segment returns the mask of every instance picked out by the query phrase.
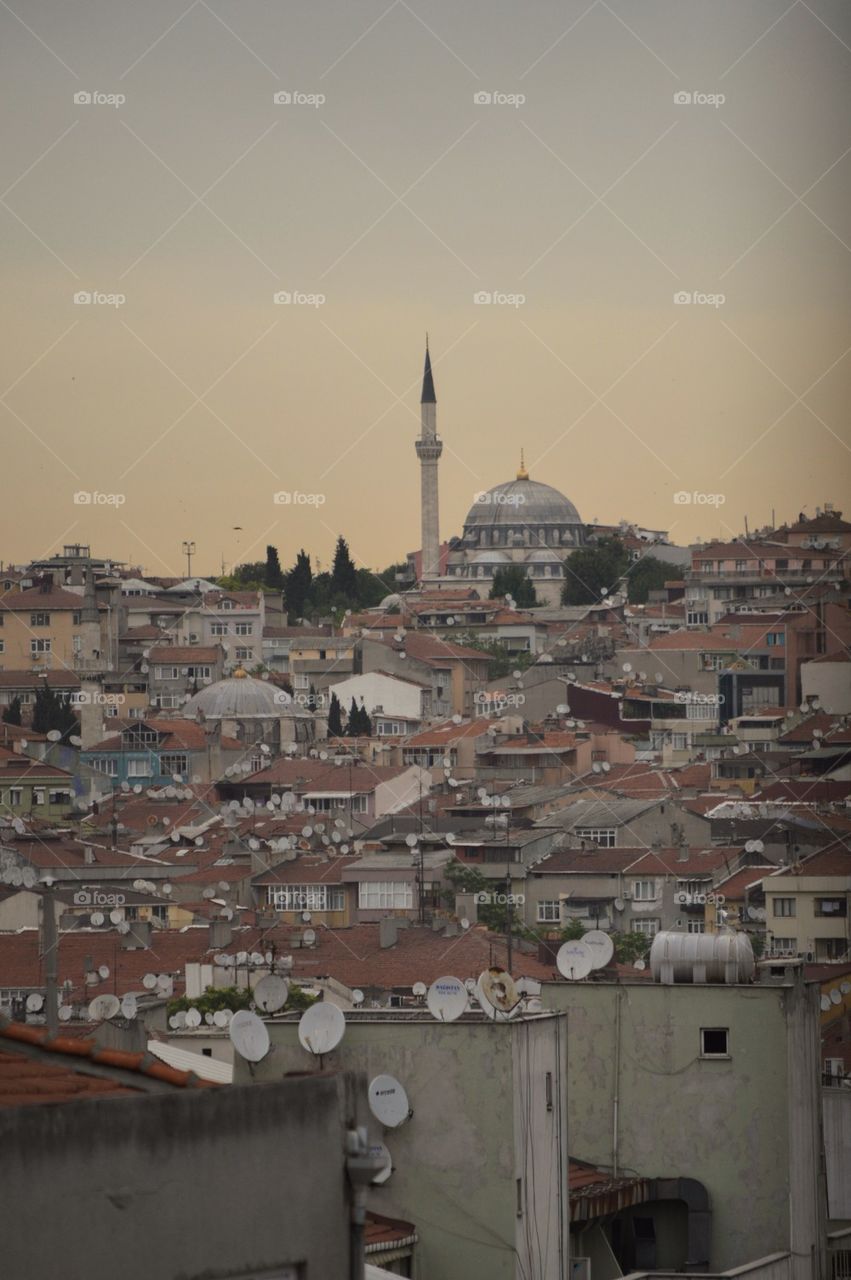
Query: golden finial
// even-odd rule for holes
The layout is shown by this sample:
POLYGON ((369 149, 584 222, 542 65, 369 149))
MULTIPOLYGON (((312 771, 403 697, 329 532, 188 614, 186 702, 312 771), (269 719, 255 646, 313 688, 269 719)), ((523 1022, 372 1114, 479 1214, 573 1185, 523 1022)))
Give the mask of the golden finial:
POLYGON ((240 665, 234 670, 233 674, 233 678, 242 679, 247 678, 247 673, 244 668, 240 665))
POLYGON ((516 476, 517 480, 528 480, 529 476, 525 467, 524 456, 524 451, 521 447, 520 456, 520 466, 516 476))

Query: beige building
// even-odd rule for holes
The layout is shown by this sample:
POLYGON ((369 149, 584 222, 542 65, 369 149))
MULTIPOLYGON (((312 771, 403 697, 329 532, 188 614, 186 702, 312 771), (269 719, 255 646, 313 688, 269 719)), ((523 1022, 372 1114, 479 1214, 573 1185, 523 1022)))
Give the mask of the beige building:
POLYGON ((850 938, 847 904, 851 895, 851 850, 841 841, 818 852, 801 862, 763 880, 766 904, 767 950, 773 956, 804 956, 818 963, 848 959, 850 938))

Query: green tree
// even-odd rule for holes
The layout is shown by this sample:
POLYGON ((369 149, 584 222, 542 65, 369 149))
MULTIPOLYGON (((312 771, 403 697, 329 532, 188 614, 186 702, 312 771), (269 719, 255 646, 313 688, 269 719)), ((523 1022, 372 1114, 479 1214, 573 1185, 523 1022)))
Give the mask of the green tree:
POLYGON ((269 544, 266 549, 266 561, 264 578, 266 586, 271 590, 276 591, 282 590, 284 585, 284 578, 279 559, 277 548, 269 544))
POLYGON ((569 941, 581 939, 588 930, 587 923, 583 923, 580 919, 573 919, 561 929, 560 935, 563 941, 569 941))
POLYGON ((452 637, 455 642, 479 651, 492 659, 488 669, 488 679, 497 681, 515 670, 524 671, 534 660, 534 655, 527 652, 510 652, 498 639, 483 639, 471 631, 452 637))
POLYGON ((646 555, 636 562, 629 572, 627 578, 628 596, 630 603, 646 603, 650 591, 662 589, 666 581, 676 576, 677 571, 670 565, 651 555, 646 555))
POLYGON ((361 720, 361 732, 362 736, 371 738, 373 733, 373 729, 371 717, 363 705, 360 710, 361 720))
POLYGON ((331 590, 333 595, 342 595, 349 603, 357 603, 358 578, 356 569, 351 557, 348 545, 344 537, 340 535, 337 540, 331 575, 331 590))
POLYGON ((32 727, 35 732, 46 733, 57 730, 62 736, 62 740, 67 741, 71 735, 79 735, 80 725, 66 697, 56 692, 46 684, 37 687, 33 710, 32 727))
MULTIPOLYGON (((508 892, 508 885, 486 878, 478 868, 467 866, 455 858, 445 868, 444 875, 452 887, 452 906, 455 894, 486 894, 490 897, 508 892)), ((505 934, 508 929, 508 907, 507 903, 485 902, 476 903, 477 919, 493 932, 505 934)), ((535 940, 537 936, 524 925, 518 912, 514 909, 511 916, 511 934, 515 936, 535 940)))
POLYGON ((22 725, 22 708, 20 696, 16 695, 4 709, 2 715, 3 722, 13 725, 22 725))
POLYGON ((651 941, 645 934, 635 931, 624 933, 615 932, 610 935, 615 946, 615 958, 618 963, 627 964, 632 963, 637 959, 645 959, 650 949, 651 941))
POLYGON ((328 716, 328 736, 339 737, 343 735, 342 717, 341 706, 336 694, 332 691, 331 693, 328 716))
POLYGON ((598 603, 605 594, 611 594, 629 567, 629 554, 619 537, 604 537, 595 544, 577 549, 565 562, 565 581, 560 602, 565 605, 580 605, 598 603))
POLYGON ((500 599, 508 595, 512 597, 516 605, 520 608, 534 608, 538 603, 534 583, 521 565, 508 565, 495 570, 492 586, 489 595, 489 599, 500 599))
POLYGON ((289 619, 292 624, 304 615, 306 604, 313 580, 310 557, 302 548, 298 554, 294 566, 287 574, 284 581, 284 596, 289 619))
POLYGON ((351 703, 348 714, 346 728, 346 734, 353 737, 358 736, 359 732, 360 719, 359 712, 354 696, 352 696, 351 703))

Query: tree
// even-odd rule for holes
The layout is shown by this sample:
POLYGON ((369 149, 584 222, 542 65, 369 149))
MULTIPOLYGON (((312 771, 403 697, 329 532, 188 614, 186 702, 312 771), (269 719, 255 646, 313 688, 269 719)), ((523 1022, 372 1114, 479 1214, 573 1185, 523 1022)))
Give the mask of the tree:
POLYGON ((360 710, 361 722, 361 734, 366 737, 371 738, 373 733, 373 728, 371 718, 363 705, 360 710))
POLYGON ((491 657, 492 660, 488 668, 488 680, 501 679, 515 670, 525 670, 534 660, 534 655, 528 652, 511 652, 498 640, 490 638, 484 639, 471 632, 466 632, 452 638, 458 643, 477 650, 491 657))
POLYGON ((634 564, 627 575, 628 596, 630 603, 646 603, 650 591, 663 589, 665 583, 672 575, 673 567, 651 555, 646 555, 634 564))
POLYGON ((17 694, 3 711, 2 718, 3 722, 13 725, 22 725, 22 710, 20 697, 17 694))
POLYGON ((492 586, 489 595, 489 599, 495 599, 510 595, 519 608, 534 608, 538 603, 534 584, 521 565, 508 565, 495 570, 492 586))
POLYGON ((45 684, 37 687, 33 710, 32 727, 35 732, 48 733, 55 730, 59 732, 65 742, 72 735, 79 735, 80 725, 66 697, 57 693, 45 684))
MULTIPOLYGON (((484 895, 488 898, 505 896, 509 889, 498 881, 486 879, 478 868, 467 866, 454 858, 445 868, 444 875, 452 887, 454 901, 454 894, 467 894, 484 895)), ((508 928, 508 904, 490 901, 476 901, 477 919, 493 932, 505 934, 508 928)), ((533 940, 537 936, 524 925, 517 911, 513 909, 511 917, 511 935, 533 940)))
POLYGON ((331 693, 328 716, 328 736, 341 737, 343 734, 341 706, 336 694, 332 691, 331 693))
POLYGON ((360 713, 353 695, 347 718, 346 733, 349 736, 358 736, 360 723, 360 713))
POLYGON ((571 941, 581 939, 588 930, 587 924, 577 918, 570 921, 561 931, 561 937, 563 941, 571 941))
POLYGON ((313 578, 309 555, 302 548, 298 554, 293 568, 288 572, 284 580, 284 594, 289 619, 292 623, 304 616, 306 602, 310 591, 313 578))
POLYGON ((345 597, 348 602, 357 603, 358 580, 356 568, 351 558, 348 545, 344 537, 340 535, 337 540, 331 576, 331 588, 332 594, 339 594, 345 597))
POLYGON ((284 584, 284 576, 281 568, 277 548, 269 544, 266 549, 265 582, 266 586, 274 591, 282 591, 284 584))
POLYGON ((611 937, 614 944, 616 962, 624 964, 632 963, 637 959, 645 959, 650 947, 650 939, 643 933, 636 931, 624 933, 612 932, 611 937))
POLYGON ((565 563, 566 576, 560 602, 565 605, 580 605, 597 603, 604 595, 612 592, 629 567, 629 553, 618 537, 604 537, 592 546, 582 547, 573 552, 565 563))

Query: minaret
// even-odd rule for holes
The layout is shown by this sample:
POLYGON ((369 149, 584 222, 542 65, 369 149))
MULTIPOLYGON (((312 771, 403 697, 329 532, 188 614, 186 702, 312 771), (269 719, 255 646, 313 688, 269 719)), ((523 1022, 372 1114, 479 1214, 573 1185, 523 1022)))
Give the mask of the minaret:
POLYGON ((421 434, 415 445, 421 468, 421 581, 439 578, 439 515, 438 492, 438 462, 442 452, 443 445, 436 432, 436 399, 427 339, 421 399, 421 434))

